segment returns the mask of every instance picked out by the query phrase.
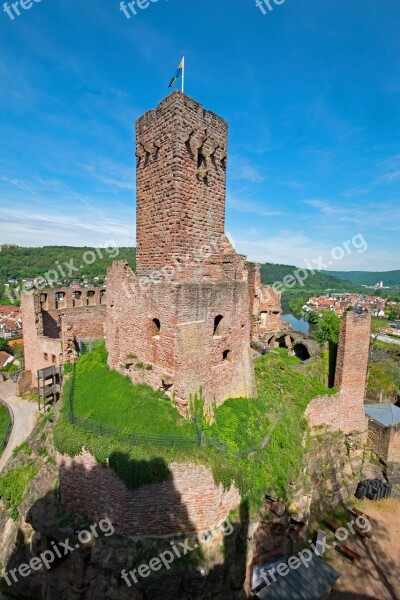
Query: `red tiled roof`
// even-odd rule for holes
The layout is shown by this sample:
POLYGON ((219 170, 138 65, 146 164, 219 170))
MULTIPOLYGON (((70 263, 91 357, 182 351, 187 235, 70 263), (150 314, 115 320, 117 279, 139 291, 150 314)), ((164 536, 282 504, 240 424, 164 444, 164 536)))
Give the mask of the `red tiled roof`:
POLYGON ((12 359, 12 355, 4 351, 0 351, 0 365, 2 368, 11 357, 12 359))

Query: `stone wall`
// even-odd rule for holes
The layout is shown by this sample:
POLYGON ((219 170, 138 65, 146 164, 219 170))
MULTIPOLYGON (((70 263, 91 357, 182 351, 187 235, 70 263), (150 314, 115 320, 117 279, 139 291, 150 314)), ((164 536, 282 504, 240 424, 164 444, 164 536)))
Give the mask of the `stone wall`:
MULTIPOLYGON (((25 370, 31 374, 31 381, 32 385, 36 386, 36 374, 39 369, 54 365, 59 366, 62 362, 62 347, 60 338, 49 337, 44 334, 44 322, 39 293, 28 293, 26 294, 21 294, 21 310, 23 322, 24 344, 25 370)), ((26 386, 29 375, 24 378, 25 387, 26 386)))
POLYGON ((251 341, 267 341, 273 335, 283 329, 281 302, 281 293, 270 287, 261 284, 260 265, 255 263, 247 262, 249 288, 250 308, 250 321, 251 341))
POLYGON ((345 312, 341 319, 335 378, 335 387, 339 388, 338 394, 314 399, 307 408, 306 413, 312 427, 327 426, 334 431, 340 430, 345 433, 358 432, 364 433, 367 431, 368 423, 365 413, 364 404, 370 340, 371 318, 369 314, 358 315, 353 312, 345 312))
POLYGON ((358 483, 363 477, 364 456, 365 448, 365 436, 361 434, 347 435, 339 431, 332 432, 322 428, 319 434, 314 433, 307 458, 307 472, 311 486, 311 513, 321 513, 334 506, 344 501, 355 493, 358 483))
POLYGON ((157 389, 164 388, 183 407, 187 404, 190 394, 194 394, 202 387, 207 404, 215 399, 219 404, 228 397, 251 396, 256 389, 249 347, 248 293, 247 283, 242 281, 161 283, 143 287, 127 264, 122 261, 116 261, 107 273, 109 310, 106 325, 106 335, 110 367, 119 370, 130 377, 134 383, 145 382, 157 389), (223 317, 215 329, 215 324, 218 317, 223 317))
MULTIPOLYGON (((104 291, 98 288, 86 288, 75 290, 68 288, 60 288, 21 294, 21 310, 23 322, 25 366, 26 371, 31 373, 32 385, 36 384, 36 371, 53 365, 58 366, 76 357, 76 338, 83 337, 102 338, 104 334, 104 326, 106 315, 106 309, 104 291)), ((28 384, 25 377, 24 385, 28 384)))
MULTIPOLYGON (((161 102, 157 109, 148 111, 136 122, 137 191, 137 276, 149 275, 152 271, 175 263, 177 259, 184 261, 187 255, 192 257, 201 255, 205 246, 213 248, 216 242, 224 237, 227 142, 227 123, 215 114, 206 110, 196 101, 176 91, 161 102)), ((221 250, 217 249, 199 272, 194 268, 188 268, 176 276, 186 279, 221 278, 221 250)))
POLYGON ((388 460, 391 462, 396 462, 400 463, 400 425, 390 427, 390 440, 389 445, 388 460))
POLYGON ((341 318, 335 377, 335 387, 339 388, 347 411, 344 431, 365 431, 367 427, 367 420, 365 415, 364 406, 366 383, 369 355, 371 328, 371 317, 370 313, 357 314, 353 311, 343 313, 341 318))
POLYGON ((384 427, 370 418, 368 426, 368 441, 374 453, 383 461, 387 462, 389 455, 389 449, 391 434, 391 428, 384 427))
POLYGON ((162 483, 154 483, 129 490, 111 468, 100 466, 89 453, 85 452, 73 458, 65 455, 57 455, 57 461, 59 470, 61 499, 63 504, 73 511, 93 522, 99 522, 102 518, 109 517, 118 533, 131 536, 159 536, 207 530, 214 527, 226 517, 230 511, 238 507, 240 500, 239 492, 233 486, 225 491, 221 484, 215 484, 211 470, 201 465, 173 463, 169 466, 170 474, 169 479, 162 483))
POLYGON ((400 425, 385 427, 369 418, 368 433, 368 441, 372 450, 384 465, 384 471, 390 483, 400 483, 400 425))

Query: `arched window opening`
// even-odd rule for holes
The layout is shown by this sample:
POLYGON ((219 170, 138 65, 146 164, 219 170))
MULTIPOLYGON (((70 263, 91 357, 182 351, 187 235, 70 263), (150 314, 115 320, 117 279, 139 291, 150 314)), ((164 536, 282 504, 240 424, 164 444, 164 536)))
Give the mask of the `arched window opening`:
POLYGON ((159 339, 160 334, 161 326, 160 320, 156 318, 152 319, 151 328, 153 338, 159 339))
POLYGON ((217 336, 221 335, 222 325, 221 325, 223 318, 223 316, 221 315, 217 315, 214 319, 214 323, 213 336, 217 336))
POLYGON ((310 354, 307 348, 304 344, 299 343, 294 345, 293 350, 295 354, 300 360, 304 361, 309 359, 310 358, 310 354))

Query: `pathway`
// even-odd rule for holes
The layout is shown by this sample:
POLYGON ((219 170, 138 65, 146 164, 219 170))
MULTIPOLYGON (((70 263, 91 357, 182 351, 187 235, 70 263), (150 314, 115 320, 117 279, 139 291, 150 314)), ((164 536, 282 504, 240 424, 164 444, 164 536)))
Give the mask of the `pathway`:
POLYGON ((13 449, 25 441, 32 431, 36 423, 35 415, 38 411, 35 403, 23 400, 16 395, 16 383, 11 380, 9 380, 0 384, 0 399, 4 401, 10 408, 14 417, 14 423, 7 446, 0 458, 0 473, 11 456, 13 449))

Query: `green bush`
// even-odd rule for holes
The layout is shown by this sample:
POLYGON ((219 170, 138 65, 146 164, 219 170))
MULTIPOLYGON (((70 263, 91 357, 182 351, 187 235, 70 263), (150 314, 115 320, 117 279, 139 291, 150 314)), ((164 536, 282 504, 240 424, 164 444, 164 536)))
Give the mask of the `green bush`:
POLYGON ((7 509, 11 510, 11 516, 14 521, 18 518, 18 508, 22 502, 25 489, 31 480, 35 477, 38 468, 35 463, 30 463, 15 468, 4 475, 0 478, 0 495, 4 500, 7 509))
POLYGON ((9 432, 11 424, 10 414, 7 407, 0 403, 0 453, 3 451, 7 443, 8 439, 9 432))

